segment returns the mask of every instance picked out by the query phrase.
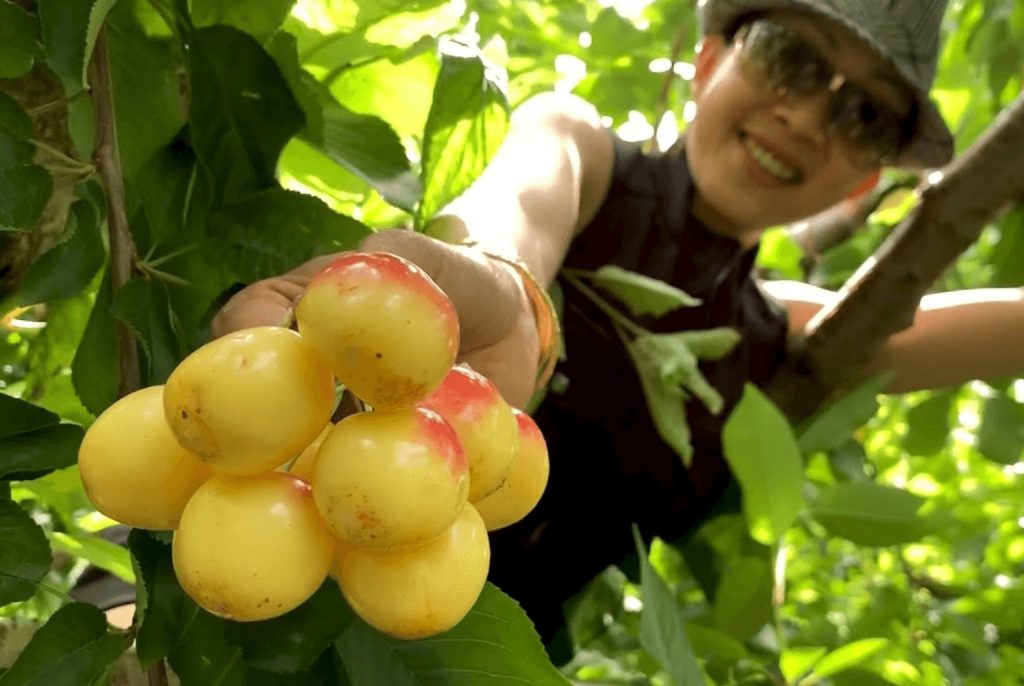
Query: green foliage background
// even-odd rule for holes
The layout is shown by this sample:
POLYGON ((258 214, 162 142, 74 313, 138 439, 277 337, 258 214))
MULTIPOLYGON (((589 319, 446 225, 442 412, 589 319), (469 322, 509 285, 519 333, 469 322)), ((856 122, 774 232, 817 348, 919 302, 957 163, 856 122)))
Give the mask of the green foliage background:
MULTIPOLYGON (((126 549, 98 536, 111 522, 91 510, 73 465, 83 430, 117 396, 116 321, 128 324, 141 346, 143 384, 159 384, 182 357, 208 338, 208 317, 236 285, 277 274, 317 253, 350 247, 373 228, 423 224, 476 177, 501 141, 511 108, 539 91, 570 90, 589 100, 623 136, 651 138, 655 124, 685 129, 696 29, 692 0, 190 0, 0 0, 0 78, 17 79, 34 67, 57 73, 65 92, 75 156, 56 155, 36 144, 29 115, 7 92, 0 96, 0 239, 47 228, 60 237, 1 303, 0 364, 0 616, 50 620, 18 662, 0 675, 0 684, 102 682, 132 638, 144 664, 166 657, 185 683, 491 684, 505 677, 562 684, 516 605, 490 587, 469 620, 444 641, 404 644, 388 641, 353 617, 329 584, 298 611, 264 627, 239 627, 204 614, 183 596, 170 574, 166 538, 135 531, 126 549), (140 255, 130 282, 113 295, 108 270, 104 196, 91 164, 95 104, 82 92, 100 27, 105 27, 130 225, 140 255), (129 635, 108 630, 94 607, 67 602, 66 594, 90 563, 144 588, 145 615, 129 635), (492 616, 504 617, 512 631, 487 625, 492 616)), ((802 427, 790 428, 766 399, 751 389, 726 432, 727 450, 746 492, 745 514, 719 516, 686 542, 654 542, 637 579, 611 568, 582 592, 568 623, 575 656, 560 672, 578 682, 629 684, 661 683, 1010 686, 1024 674, 1024 403, 1024 379, 1000 379, 940 392, 878 398, 871 383, 802 427), (760 427, 756 445, 742 439, 751 425, 760 427)), ((1013 0, 957 0, 951 3, 935 94, 964 151, 1020 92, 1024 73, 1024 6, 1013 0)), ((915 201, 908 195, 890 198, 858 236, 810 262, 780 228, 767 236, 760 260, 765 273, 837 288, 874 250, 915 201)), ((1006 212, 936 287, 940 289, 1024 285, 1024 210, 1006 212)))

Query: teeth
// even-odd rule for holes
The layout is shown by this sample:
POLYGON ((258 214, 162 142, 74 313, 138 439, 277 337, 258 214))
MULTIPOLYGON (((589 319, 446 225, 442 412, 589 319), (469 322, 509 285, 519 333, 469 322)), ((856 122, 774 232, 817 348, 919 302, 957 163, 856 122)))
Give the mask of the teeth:
POLYGON ((748 136, 743 137, 745 146, 754 158, 763 169, 780 180, 787 183, 795 182, 799 176, 798 170, 785 163, 748 136))

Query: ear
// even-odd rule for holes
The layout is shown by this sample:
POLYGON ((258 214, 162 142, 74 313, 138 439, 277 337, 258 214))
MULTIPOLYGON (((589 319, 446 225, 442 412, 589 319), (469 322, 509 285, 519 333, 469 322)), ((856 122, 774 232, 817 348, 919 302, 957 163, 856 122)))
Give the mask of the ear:
POLYGON ((881 175, 881 168, 876 168, 867 174, 860 182, 850 193, 846 199, 850 201, 856 200, 875 189, 879 182, 881 175))
POLYGON ((702 38, 698 44, 696 52, 695 71, 693 82, 694 96, 700 96, 703 92, 726 52, 727 46, 724 37, 719 34, 712 34, 702 38))

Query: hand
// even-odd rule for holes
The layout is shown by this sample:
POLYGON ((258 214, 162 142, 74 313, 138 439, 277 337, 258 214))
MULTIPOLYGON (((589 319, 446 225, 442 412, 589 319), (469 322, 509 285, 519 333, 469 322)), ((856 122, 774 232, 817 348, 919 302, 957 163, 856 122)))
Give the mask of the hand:
MULTIPOLYGON (((517 274, 504 263, 487 257, 472 248, 455 246, 406 230, 389 230, 369 235, 358 248, 364 252, 388 252, 407 259, 422 268, 453 301, 459 316, 461 335, 459 359, 490 379, 513 406, 523 408, 532 395, 539 357, 539 343, 532 310, 517 274)), ((288 274, 254 283, 233 296, 215 317, 211 325, 213 335, 218 336, 243 328, 264 325, 281 325, 287 322, 295 303, 312 277, 339 255, 328 255, 311 260, 288 274)))

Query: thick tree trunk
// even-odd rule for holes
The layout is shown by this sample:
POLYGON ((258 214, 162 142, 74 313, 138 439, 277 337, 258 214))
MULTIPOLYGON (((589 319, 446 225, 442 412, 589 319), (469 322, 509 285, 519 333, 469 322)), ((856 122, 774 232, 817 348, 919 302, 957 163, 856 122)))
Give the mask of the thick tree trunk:
POLYGON ((805 418, 834 390, 850 380, 893 334, 910 326, 921 298, 938 278, 977 238, 988 223, 1006 206, 1024 197, 1024 96, 1020 97, 996 119, 988 131, 962 156, 945 169, 941 178, 922 188, 920 203, 862 268, 844 286, 836 304, 821 311, 809 325, 807 338, 769 385, 768 392, 793 420, 805 418))

